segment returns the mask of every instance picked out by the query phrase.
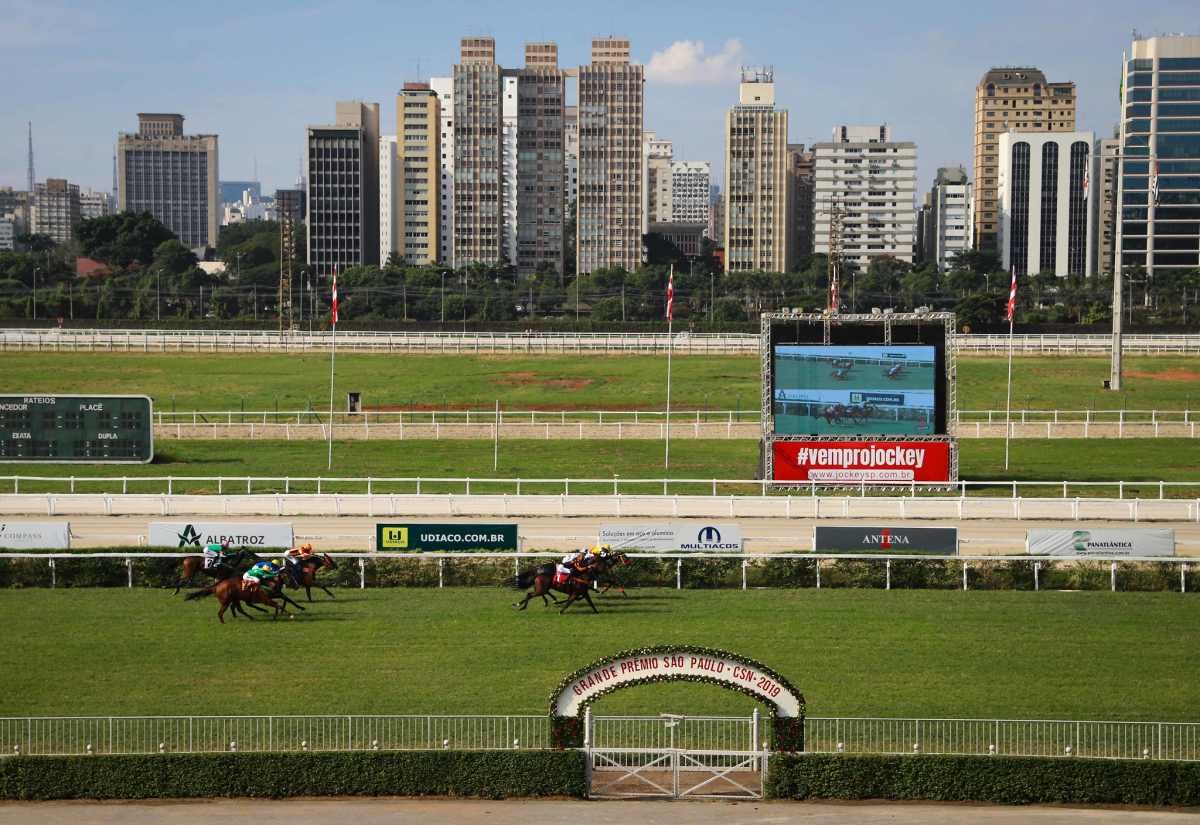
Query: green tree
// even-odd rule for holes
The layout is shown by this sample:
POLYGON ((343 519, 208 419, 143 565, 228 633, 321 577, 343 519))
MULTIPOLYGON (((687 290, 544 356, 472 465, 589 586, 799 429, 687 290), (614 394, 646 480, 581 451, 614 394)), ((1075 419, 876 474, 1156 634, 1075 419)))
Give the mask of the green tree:
POLYGON ((82 221, 77 228, 76 237, 83 255, 119 267, 126 267, 134 263, 150 264, 159 245, 176 237, 148 212, 136 213, 124 212, 117 214, 82 221))

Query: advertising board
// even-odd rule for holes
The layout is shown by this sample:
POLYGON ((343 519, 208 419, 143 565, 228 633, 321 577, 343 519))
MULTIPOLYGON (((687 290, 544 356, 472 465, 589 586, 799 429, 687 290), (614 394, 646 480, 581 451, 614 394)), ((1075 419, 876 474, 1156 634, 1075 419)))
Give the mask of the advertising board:
POLYGON ((599 543, 611 545, 615 549, 630 551, 659 552, 669 553, 680 552, 742 552, 744 545, 744 537, 740 526, 736 524, 711 524, 707 523, 685 524, 679 523, 633 524, 620 523, 616 524, 602 524, 599 531, 599 543))
POLYGON ((898 555, 958 555, 958 537, 956 528, 862 526, 817 526, 814 530, 814 553, 834 553, 898 555))
POLYGON ((51 522, 0 521, 0 548, 22 550, 68 550, 70 545, 70 534, 69 523, 65 521, 51 522))
POLYGON ((444 523, 376 523, 376 550, 390 552, 434 552, 479 551, 510 552, 518 551, 518 529, 516 524, 444 523))
POLYGON ((948 441, 868 440, 802 440, 772 441, 773 481, 880 483, 905 482, 945 482, 952 480, 953 443, 948 441))
POLYGON ((211 522, 194 521, 190 522, 154 522, 149 525, 148 546, 189 550, 204 548, 207 544, 228 542, 233 547, 261 548, 266 549, 292 547, 294 539, 292 523, 276 522, 211 522))
POLYGON ((1051 529, 1029 529, 1027 536, 1026 551, 1032 555, 1088 557, 1169 557, 1175 555, 1175 536, 1173 530, 1160 528, 1093 528, 1077 530, 1051 529))

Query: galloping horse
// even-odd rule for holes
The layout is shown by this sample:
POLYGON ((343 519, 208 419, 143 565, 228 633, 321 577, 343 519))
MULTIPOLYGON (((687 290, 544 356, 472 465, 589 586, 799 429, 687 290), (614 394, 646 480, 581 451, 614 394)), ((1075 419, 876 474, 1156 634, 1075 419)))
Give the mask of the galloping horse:
POLYGON ((183 586, 191 586, 197 573, 202 572, 218 580, 224 579, 236 575, 240 575, 240 567, 245 561, 256 562, 260 558, 245 547, 236 553, 224 559, 221 563, 210 568, 203 568, 203 556, 187 556, 182 561, 180 577, 174 582, 174 591, 173 595, 177 595, 183 586))
MULTIPOLYGON (((587 567, 572 574, 564 584, 554 584, 555 565, 551 563, 532 568, 519 574, 514 581, 507 583, 514 589, 521 590, 532 587, 522 600, 513 605, 521 610, 526 609, 528 602, 535 597, 541 597, 545 605, 548 596, 556 605, 560 602, 549 594, 553 591, 564 593, 568 596, 560 611, 564 612, 573 603, 582 597, 594 611, 598 613, 589 592, 592 585, 617 564, 628 565, 630 561, 625 553, 619 551, 600 555, 587 567)), ((622 593, 626 595, 623 587, 617 584, 622 593)))
POLYGON ((841 404, 836 404, 824 407, 822 414, 828 425, 832 426, 836 424, 840 424, 847 413, 846 407, 841 404))
POLYGON ((240 578, 232 577, 223 579, 208 587, 188 594, 185 599, 189 601, 203 598, 209 595, 216 595, 220 604, 218 615, 220 622, 224 624, 224 614, 227 609, 232 608, 231 615, 236 617, 239 613, 249 619, 253 618, 241 606, 243 602, 251 605, 266 604, 275 610, 273 617, 277 619, 280 612, 285 613, 290 619, 294 619, 294 614, 288 612, 283 604, 274 601, 269 590, 261 586, 251 586, 240 578))
POLYGON ((336 598, 331 591, 316 582, 316 573, 320 570, 332 570, 337 568, 336 562, 327 554, 313 555, 302 559, 285 567, 285 573, 289 583, 296 589, 304 588, 308 601, 312 602, 311 589, 314 585, 325 592, 331 599, 336 598))

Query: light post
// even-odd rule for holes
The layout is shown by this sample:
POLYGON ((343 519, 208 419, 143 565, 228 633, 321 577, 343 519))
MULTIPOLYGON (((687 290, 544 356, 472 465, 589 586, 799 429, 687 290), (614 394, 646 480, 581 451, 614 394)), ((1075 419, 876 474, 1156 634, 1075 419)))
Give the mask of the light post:
POLYGON ((464 336, 465 335, 467 326, 467 273, 465 269, 462 274, 463 296, 463 315, 462 319, 464 336))
POLYGON ((156 283, 156 323, 161 320, 161 315, 160 311, 161 305, 161 270, 159 269, 155 271, 156 283))
POLYGON ((235 253, 236 261, 236 272, 238 280, 240 281, 240 263, 243 253, 238 252, 235 253))
POLYGON ((33 300, 32 309, 33 320, 37 320, 37 278, 40 271, 40 267, 34 267, 33 272, 33 292, 32 296, 33 300))
POLYGON ((443 271, 441 274, 441 282, 440 303, 441 307, 440 311, 441 317, 441 324, 445 324, 445 278, 447 273, 443 271))

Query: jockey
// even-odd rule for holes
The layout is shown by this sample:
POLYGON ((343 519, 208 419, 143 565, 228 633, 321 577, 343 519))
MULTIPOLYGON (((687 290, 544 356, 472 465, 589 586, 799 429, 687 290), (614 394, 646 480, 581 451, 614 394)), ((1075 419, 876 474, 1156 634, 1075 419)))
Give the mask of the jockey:
POLYGON ((305 561, 315 557, 312 545, 306 544, 288 549, 283 556, 284 568, 295 586, 300 586, 301 578, 300 565, 305 561))
POLYGON ((219 543, 209 543, 204 550, 204 569, 209 570, 213 569, 225 563, 228 559, 230 555, 228 552, 230 545, 227 539, 219 543))
POLYGON ((269 561, 261 561, 252 566, 243 576, 243 582, 253 589, 263 584, 268 584, 274 580, 282 570, 283 562, 280 558, 269 561))
POLYGON ((896 364, 887 370, 886 375, 887 377, 891 378, 899 376, 903 368, 903 364, 896 364))
POLYGON ((587 564, 587 551, 583 550, 576 550, 564 556, 556 566, 556 570, 554 578, 554 584, 563 584, 567 582, 572 574, 583 569, 587 564))

